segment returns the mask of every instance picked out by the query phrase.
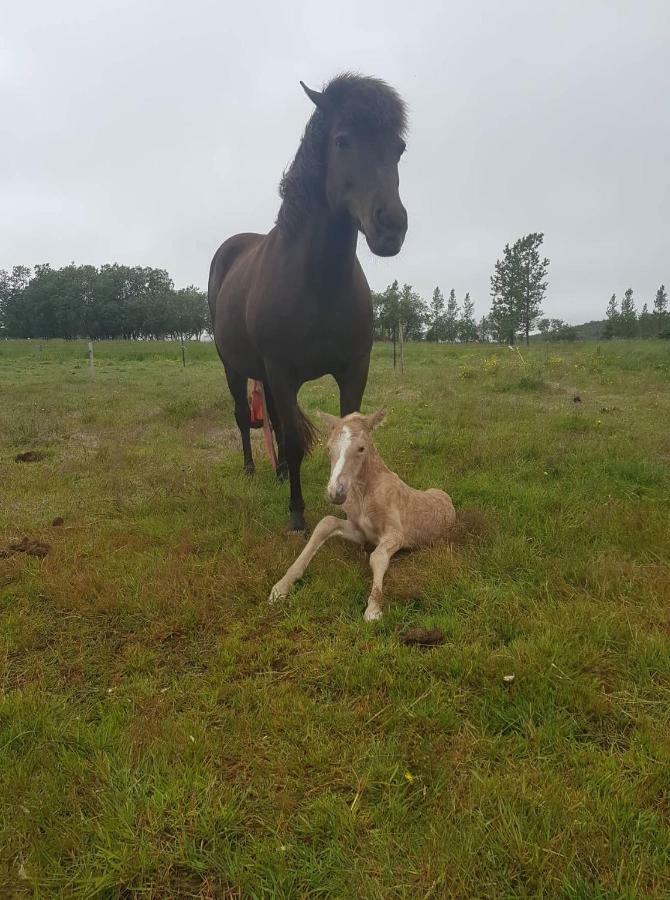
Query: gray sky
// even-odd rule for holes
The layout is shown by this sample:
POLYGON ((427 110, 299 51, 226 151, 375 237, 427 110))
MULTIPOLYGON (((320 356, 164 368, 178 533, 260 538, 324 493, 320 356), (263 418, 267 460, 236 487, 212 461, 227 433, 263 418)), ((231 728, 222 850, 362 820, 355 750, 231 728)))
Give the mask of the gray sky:
POLYGON ((602 316, 610 294, 633 286, 638 306, 651 301, 660 282, 670 283, 670 0, 606 0, 414 2, 343 0, 328 5, 309 2, 162 2, 98 0, 4 2, 0 28, 0 265, 121 262, 166 267, 179 287, 191 282, 205 287, 210 258, 220 242, 237 231, 268 231, 278 208, 277 186, 282 171, 293 155, 311 108, 297 81, 319 87, 338 71, 353 70, 382 77, 399 89, 411 108, 408 153, 401 164, 401 193, 409 214, 409 232, 401 255, 388 261, 373 257, 361 240, 360 255, 372 287, 379 290, 395 278, 412 283, 427 299, 436 283, 461 297, 469 289, 481 316, 489 307, 489 276, 504 244, 531 230, 543 231, 551 268, 545 314, 577 322, 602 316))

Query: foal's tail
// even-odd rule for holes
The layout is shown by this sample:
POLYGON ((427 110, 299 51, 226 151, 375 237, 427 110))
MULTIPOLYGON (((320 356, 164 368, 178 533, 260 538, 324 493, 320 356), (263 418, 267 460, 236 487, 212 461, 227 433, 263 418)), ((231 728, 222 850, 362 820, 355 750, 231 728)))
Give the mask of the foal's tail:
POLYGON ((296 406, 296 422, 302 445, 305 454, 310 454, 318 438, 318 432, 315 426, 299 406, 296 406))

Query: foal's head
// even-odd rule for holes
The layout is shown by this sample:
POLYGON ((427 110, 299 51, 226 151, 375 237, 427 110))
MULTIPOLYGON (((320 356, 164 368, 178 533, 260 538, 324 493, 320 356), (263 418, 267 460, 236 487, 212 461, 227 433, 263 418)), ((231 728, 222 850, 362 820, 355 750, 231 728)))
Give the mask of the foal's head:
POLYGON ((395 90, 379 79, 346 74, 333 79, 321 93, 301 85, 316 107, 305 133, 301 147, 282 184, 281 193, 286 199, 293 188, 304 194, 307 175, 321 180, 318 188, 332 213, 348 213, 363 233, 372 252, 381 256, 392 256, 398 253, 403 243, 407 228, 407 214, 399 195, 398 163, 405 149, 404 137, 407 126, 406 106, 395 90))
POLYGON ((342 418, 319 412, 320 416, 330 429, 328 444, 331 466, 331 472, 326 492, 331 502, 339 505, 345 502, 352 484, 360 480, 364 467, 373 448, 371 433, 381 422, 385 415, 385 410, 380 410, 368 416, 364 416, 359 413, 354 413, 342 418))

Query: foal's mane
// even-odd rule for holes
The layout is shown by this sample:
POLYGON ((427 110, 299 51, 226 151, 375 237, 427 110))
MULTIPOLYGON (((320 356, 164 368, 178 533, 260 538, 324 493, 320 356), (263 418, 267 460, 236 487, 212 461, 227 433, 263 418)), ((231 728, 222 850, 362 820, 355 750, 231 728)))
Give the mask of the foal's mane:
MULTIPOLYGON (((279 186, 279 192, 282 202, 276 221, 280 228, 290 232, 298 226, 306 212, 324 202, 324 190, 326 143, 330 123, 327 115, 317 108, 310 117, 298 150, 290 166, 284 173, 279 186)), ((349 73, 342 73, 329 82, 323 90, 333 112, 342 114, 345 120, 355 128, 390 133, 403 138, 407 129, 407 112, 405 103, 394 89, 380 79, 349 73)))

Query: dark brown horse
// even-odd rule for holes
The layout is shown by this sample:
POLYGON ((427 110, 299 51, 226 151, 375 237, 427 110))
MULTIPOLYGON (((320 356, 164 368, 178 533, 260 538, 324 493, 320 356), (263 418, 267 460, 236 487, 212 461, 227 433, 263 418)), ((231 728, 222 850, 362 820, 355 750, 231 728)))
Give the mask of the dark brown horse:
POLYGON ((371 293, 356 255, 358 231, 362 231, 372 252, 383 257, 398 254, 407 231, 407 215, 399 196, 398 162, 405 148, 406 113, 404 103, 393 89, 380 80, 347 74, 333 79, 321 93, 302 86, 316 107, 307 125, 299 150, 280 184, 281 205, 275 227, 266 235, 247 233, 235 235, 221 245, 211 262, 208 293, 215 341, 235 404, 235 418, 241 433, 245 471, 252 474, 254 466, 251 452, 247 378, 262 380, 269 413, 278 440, 278 477, 290 476, 290 530, 305 531, 304 508, 299 472, 303 456, 310 448, 315 433, 296 402, 301 384, 331 373, 339 386, 341 416, 359 410, 367 379, 373 331, 371 293))

